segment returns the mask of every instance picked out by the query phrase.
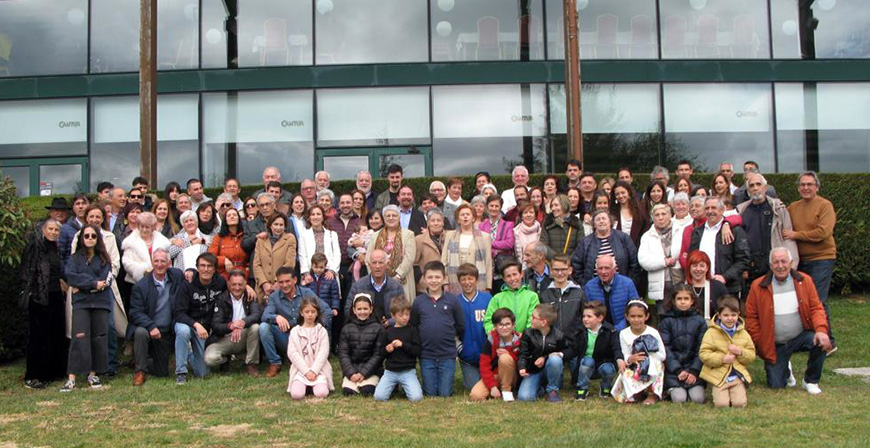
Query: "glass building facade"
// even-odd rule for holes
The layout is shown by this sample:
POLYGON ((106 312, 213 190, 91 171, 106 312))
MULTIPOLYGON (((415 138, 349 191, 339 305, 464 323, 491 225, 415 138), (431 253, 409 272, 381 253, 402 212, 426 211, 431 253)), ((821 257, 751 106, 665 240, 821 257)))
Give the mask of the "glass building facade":
MULTIPOLYGON (((568 157, 564 81, 563 0, 158 0, 158 185, 197 176, 213 187, 231 175, 246 184, 259 183, 263 166, 280 166, 284 181, 298 181, 320 168, 347 179, 363 167, 380 176, 389 163, 401 163, 409 176, 508 172, 520 162, 536 172, 561 171, 568 157), (227 12, 236 9, 235 50, 228 48, 227 12)), ((811 7, 819 26, 814 30, 814 59, 801 54, 803 29, 797 0, 579 0, 584 162, 590 171, 613 171, 624 164, 643 172, 658 164, 673 166, 680 158, 694 161, 700 171, 714 171, 720 161, 756 160, 764 172, 793 172, 811 168, 825 172, 870 172, 870 10, 863 0, 816 0, 811 7)), ((103 179, 125 187, 139 172, 138 62, 139 0, 0 0, 0 169, 17 183, 22 196, 90 190, 103 179)))

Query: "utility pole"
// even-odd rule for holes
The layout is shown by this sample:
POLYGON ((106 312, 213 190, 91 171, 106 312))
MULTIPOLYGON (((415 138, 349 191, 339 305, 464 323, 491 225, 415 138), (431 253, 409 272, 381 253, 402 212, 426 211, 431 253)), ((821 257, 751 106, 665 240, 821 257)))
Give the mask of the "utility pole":
MULTIPOLYGON (((805 170, 819 171, 820 164, 819 153, 819 138, 817 88, 817 82, 803 82, 804 122, 804 150, 805 170)), ((814 33, 820 22, 813 15, 812 6, 815 0, 798 0, 800 52, 802 60, 816 60, 814 33)))
POLYGON ((581 86, 579 40, 579 24, 576 0, 564 0, 564 7, 565 53, 565 84, 568 146, 571 157, 583 163, 583 147, 581 113, 581 86))
POLYGON ((149 181, 149 185, 153 188, 157 188, 157 33, 157 6, 158 0, 140 0, 140 58, 139 81, 140 125, 140 175, 149 181))

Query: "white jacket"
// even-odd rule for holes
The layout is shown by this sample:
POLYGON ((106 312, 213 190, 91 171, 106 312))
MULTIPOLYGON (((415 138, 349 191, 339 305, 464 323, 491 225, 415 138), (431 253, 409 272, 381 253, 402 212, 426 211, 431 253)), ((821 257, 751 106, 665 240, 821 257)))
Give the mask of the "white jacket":
MULTIPOLYGON (((151 259, 146 243, 142 240, 137 229, 123 240, 121 247, 123 253, 122 258, 122 263, 126 271, 125 281, 134 284, 143 278, 146 271, 152 268, 151 259)), ((170 244, 169 240, 159 232, 155 231, 152 237, 152 249, 162 248, 168 251, 170 244)))
MULTIPOLYGON (((648 272, 648 298, 658 301, 664 299, 665 273, 667 268, 664 251, 662 247, 661 238, 654 226, 642 235, 638 252, 638 261, 642 268, 648 272)), ((671 257, 678 260, 682 242, 682 229, 679 229, 679 233, 675 233, 676 227, 672 225, 671 230, 671 257)), ((674 266, 675 269, 681 269, 678 261, 674 266)))
MULTIPOLYGON (((311 262, 311 258, 316 251, 316 243, 313 230, 309 228, 298 229, 299 234, 299 238, 297 250, 298 254, 300 270, 300 274, 307 274, 310 270, 311 262)), ((327 269, 337 273, 339 272, 341 260, 341 252, 338 240, 337 232, 324 229, 324 253, 327 259, 327 269)))

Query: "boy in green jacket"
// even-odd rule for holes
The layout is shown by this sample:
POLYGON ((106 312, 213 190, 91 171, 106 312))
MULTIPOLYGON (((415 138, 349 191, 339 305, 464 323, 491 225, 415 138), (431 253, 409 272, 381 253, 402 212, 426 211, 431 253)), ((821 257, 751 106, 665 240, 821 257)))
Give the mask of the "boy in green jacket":
POLYGON ((492 298, 487 307, 484 321, 484 325, 487 335, 493 330, 492 315, 498 308, 508 308, 515 314, 516 318, 515 330, 520 334, 530 326, 531 316, 535 308, 540 302, 537 294, 522 283, 522 267, 517 261, 510 261, 502 266, 501 273, 505 283, 501 291, 492 298))

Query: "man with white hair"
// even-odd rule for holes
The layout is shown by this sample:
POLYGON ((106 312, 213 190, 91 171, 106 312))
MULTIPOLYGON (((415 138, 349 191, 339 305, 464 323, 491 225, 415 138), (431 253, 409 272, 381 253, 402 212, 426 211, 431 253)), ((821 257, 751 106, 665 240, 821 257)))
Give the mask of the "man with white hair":
POLYGON ((625 315, 625 308, 629 301, 638 299, 639 295, 631 278, 618 273, 615 258, 609 254, 597 256, 595 269, 597 274, 583 286, 587 301, 598 301, 603 303, 606 308, 605 320, 619 330, 628 327, 625 315))
POLYGON ((370 172, 366 170, 359 170, 356 175, 356 188, 363 192, 365 195, 366 206, 368 210, 373 210, 378 195, 377 192, 372 189, 372 177, 370 172))
POLYGON ((769 256, 770 272, 752 283, 746 305, 745 327, 755 344, 758 356, 764 360, 768 386, 775 389, 789 386, 790 370, 789 366, 792 353, 806 351, 809 355, 803 381, 803 387, 810 395, 817 395, 822 393, 819 384, 827 352, 831 350, 826 314, 810 276, 793 269, 793 261, 790 253, 785 247, 772 248, 769 256))
POLYGON ((749 251, 748 241, 742 227, 731 227, 734 238, 732 244, 727 244, 723 239, 722 233, 723 219, 725 208, 721 199, 717 197, 707 197, 705 201, 705 215, 707 220, 705 224, 694 229, 691 236, 689 251, 700 250, 708 255, 711 262, 709 270, 712 275, 712 279, 725 284, 730 294, 738 298, 743 288, 743 272, 748 269, 749 251))
POLYGON ((738 188, 733 182, 733 174, 734 176, 733 168, 733 164, 728 161, 724 161, 719 164, 719 172, 723 173, 729 183, 729 189, 732 196, 738 188))
POLYGON ((783 239, 782 234, 783 230, 792 230, 792 224, 789 212, 781 200, 766 196, 767 181, 760 173, 749 173, 746 177, 746 186, 750 196, 750 200, 739 204, 736 209, 742 218, 750 249, 750 255, 745 293, 754 280, 764 275, 769 271, 768 256, 772 248, 783 247, 788 249, 795 263, 799 262, 797 245, 794 241, 783 239))
MULTIPOLYGON (((263 188, 256 191, 252 195, 255 199, 261 193, 267 192, 269 182, 282 182, 281 174, 278 168, 273 166, 269 166, 264 169, 262 177, 263 188)), ((280 203, 289 205, 292 198, 292 194, 285 190, 283 190, 281 196, 275 200, 280 203)))
POLYGON ((330 174, 326 171, 318 171, 315 175, 315 180, 316 190, 318 193, 322 190, 329 189, 330 185, 331 178, 330 174))
MULTIPOLYGON (((746 161, 743 168, 744 174, 744 184, 738 188, 733 193, 733 203, 735 207, 739 204, 750 200, 748 189, 746 184, 746 180, 751 173, 755 173, 762 174, 757 163, 753 161, 746 161)), ((778 197, 776 190, 772 185, 767 185, 765 194, 769 197, 776 198, 778 197)))
POLYGON ((528 190, 529 173, 527 168, 522 165, 517 165, 512 172, 513 188, 504 190, 501 195, 502 199, 503 199, 502 212, 505 213, 509 210, 517 205, 516 196, 515 198, 514 188, 519 187, 523 187, 528 190))

